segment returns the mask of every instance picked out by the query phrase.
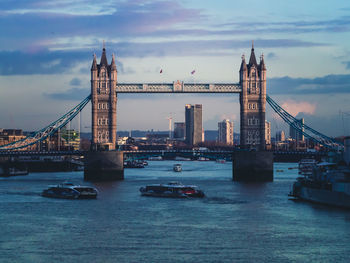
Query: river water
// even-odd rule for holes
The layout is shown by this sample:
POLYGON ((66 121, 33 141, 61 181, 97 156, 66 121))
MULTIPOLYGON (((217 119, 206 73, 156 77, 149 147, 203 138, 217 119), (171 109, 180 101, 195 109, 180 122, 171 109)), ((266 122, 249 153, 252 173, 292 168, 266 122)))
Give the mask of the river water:
POLYGON ((172 171, 173 161, 150 161, 149 166, 143 169, 125 169, 125 181, 92 184, 83 182, 83 172, 57 173, 35 173, 27 175, 0 179, 0 262, 156 262, 350 262, 350 211, 290 200, 287 195, 297 174, 296 164, 275 163, 275 179, 273 183, 255 184, 245 184, 232 181, 232 163, 221 164, 213 162, 182 162, 183 170, 180 174, 172 171), (185 184, 196 184, 205 192, 206 197, 202 199, 171 199, 140 196, 139 188, 147 184, 156 183, 165 183, 171 181, 180 181, 185 184), (98 188, 100 194, 96 200, 66 200, 45 198, 40 196, 41 191, 51 184, 56 184, 68 180, 78 184, 90 184, 98 188))

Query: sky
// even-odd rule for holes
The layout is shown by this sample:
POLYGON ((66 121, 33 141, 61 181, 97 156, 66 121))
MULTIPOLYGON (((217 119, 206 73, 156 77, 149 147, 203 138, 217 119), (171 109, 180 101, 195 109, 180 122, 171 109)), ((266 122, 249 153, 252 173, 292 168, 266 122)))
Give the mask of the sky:
MULTIPOLYGON (((299 118, 304 117, 306 124, 329 136, 350 135, 350 2, 345 0, 296 0, 292 1, 270 0, 266 1, 254 0, 239 1, 231 0, 110 0, 101 1, 65 0, 57 1, 31 0, 0 0, 0 128, 17 128, 31 131, 40 129, 60 117, 90 94, 90 70, 94 52, 100 58, 104 40, 109 63, 114 52, 117 61, 118 83, 170 83, 177 80, 199 83, 238 83, 241 55, 249 56, 253 40, 257 58, 263 54, 267 70, 267 93, 290 113, 299 118)), ((178 123, 184 121, 184 104, 203 104, 203 124, 205 129, 217 129, 217 123, 227 118, 233 120, 235 132, 239 132, 239 98, 238 94, 226 95, 153 95, 119 94, 117 106, 117 130, 168 130, 168 116, 178 123)), ((267 120, 271 122, 272 134, 283 129, 288 133, 288 128, 267 105, 267 120)), ((82 126, 85 131, 91 130, 91 108, 90 103, 82 113, 82 126)), ((78 121, 72 122, 72 127, 78 127, 78 121)))

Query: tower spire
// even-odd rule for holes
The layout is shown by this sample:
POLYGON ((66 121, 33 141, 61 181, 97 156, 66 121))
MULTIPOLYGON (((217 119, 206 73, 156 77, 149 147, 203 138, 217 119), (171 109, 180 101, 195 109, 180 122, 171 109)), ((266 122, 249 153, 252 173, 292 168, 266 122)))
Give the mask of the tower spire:
POLYGON ((256 67, 258 66, 255 55, 254 50, 254 41, 252 41, 252 46, 250 58, 248 66, 251 67, 253 65, 257 66, 256 67))
POLYGON ((115 56, 113 52, 112 56, 111 67, 112 70, 116 70, 115 56))
POLYGON ((103 48, 100 62, 100 66, 105 65, 107 68, 108 64, 107 58, 106 55, 105 42, 103 39, 103 48))
POLYGON ((96 56, 95 52, 93 56, 93 61, 92 65, 91 70, 97 70, 97 65, 96 56))

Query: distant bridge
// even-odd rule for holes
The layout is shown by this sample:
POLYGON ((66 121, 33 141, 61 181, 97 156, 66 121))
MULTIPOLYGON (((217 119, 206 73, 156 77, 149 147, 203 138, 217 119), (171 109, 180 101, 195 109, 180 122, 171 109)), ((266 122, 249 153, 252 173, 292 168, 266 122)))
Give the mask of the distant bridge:
MULTIPOLYGON (((244 151, 239 149, 232 151, 210 150, 147 150, 127 151, 123 151, 124 159, 129 158, 145 158, 157 156, 168 157, 182 156, 183 157, 197 157, 220 158, 231 158, 233 153, 239 151, 244 151)), ((0 157, 6 157, 35 156, 83 156, 89 152, 87 151, 25 151, 0 151, 0 157)), ((282 160, 286 157, 290 157, 293 156, 298 159, 298 157, 303 158, 308 158, 312 157, 319 158, 325 156, 327 156, 328 152, 313 152, 291 151, 273 151, 275 159, 282 160)))

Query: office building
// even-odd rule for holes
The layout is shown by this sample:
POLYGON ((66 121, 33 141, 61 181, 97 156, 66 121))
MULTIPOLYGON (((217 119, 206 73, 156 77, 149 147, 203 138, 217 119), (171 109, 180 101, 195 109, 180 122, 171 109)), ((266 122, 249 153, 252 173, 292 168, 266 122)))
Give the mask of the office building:
POLYGON ((233 126, 234 128, 233 122, 232 122, 227 119, 223 121, 218 123, 218 141, 219 143, 223 143, 229 145, 233 145, 233 126))
POLYGON ((187 144, 191 145, 195 145, 203 141, 203 135, 202 114, 202 106, 201 104, 197 104, 193 105, 188 104, 185 106, 185 110, 186 140, 187 144))
POLYGON ((304 134, 303 136, 304 128, 304 118, 301 118, 293 123, 293 125, 290 125, 290 137, 294 140, 298 142, 300 141, 304 141, 304 134), (292 126, 295 126, 299 128, 300 130, 297 129, 292 126))
POLYGON ((287 139, 285 139, 285 134, 283 130, 281 131, 277 131, 276 134, 276 142, 283 142, 287 139))
POLYGON ((186 127, 184 122, 175 122, 174 125, 174 139, 184 139, 185 137, 185 127, 186 127))

